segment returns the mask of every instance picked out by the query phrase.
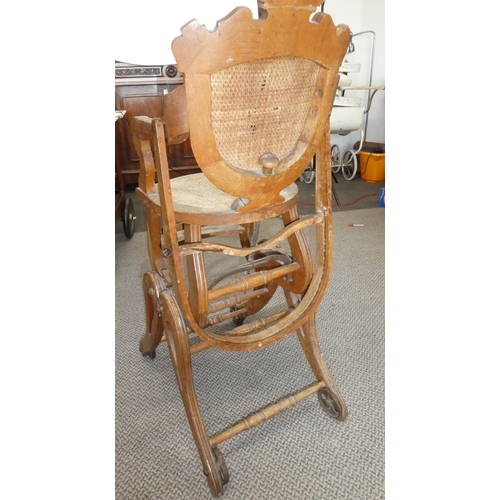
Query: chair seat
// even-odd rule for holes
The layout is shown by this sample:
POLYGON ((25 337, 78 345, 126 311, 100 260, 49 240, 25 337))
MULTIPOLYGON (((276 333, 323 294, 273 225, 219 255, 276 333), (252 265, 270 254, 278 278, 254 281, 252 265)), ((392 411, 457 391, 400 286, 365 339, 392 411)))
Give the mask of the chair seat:
MULTIPOLYGON (((229 218, 234 223, 242 223, 255 221, 261 219, 263 210, 248 212, 237 212, 243 204, 242 200, 227 194, 219 189, 202 173, 198 173, 171 179, 172 198, 174 203, 174 209, 178 222, 189 223, 200 223, 200 217, 207 217, 211 224, 224 224, 229 218)), ((279 204, 264 209, 265 213, 272 209, 278 216, 288 210, 291 205, 296 203, 298 189, 297 184, 293 183, 279 193, 283 199, 279 204)))

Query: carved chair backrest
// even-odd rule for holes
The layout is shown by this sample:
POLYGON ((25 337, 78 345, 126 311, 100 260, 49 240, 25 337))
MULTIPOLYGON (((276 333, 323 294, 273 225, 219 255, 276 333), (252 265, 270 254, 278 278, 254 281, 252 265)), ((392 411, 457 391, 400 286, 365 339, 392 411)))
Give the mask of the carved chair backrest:
MULTIPOLYGON (((249 8, 237 7, 211 31, 194 20, 181 27, 182 35, 173 41, 172 48, 180 72, 184 74, 185 86, 178 98, 186 101, 187 119, 192 149, 198 164, 206 176, 220 189, 233 196, 249 200, 239 211, 247 211, 272 205, 280 200, 279 192, 296 180, 317 151, 319 142, 327 127, 338 80, 338 70, 348 45, 349 29, 346 25, 335 26, 330 16, 319 12, 309 19, 321 0, 268 0, 259 4, 259 19, 254 19, 249 8)), ((167 137, 176 134, 166 119, 167 137)))

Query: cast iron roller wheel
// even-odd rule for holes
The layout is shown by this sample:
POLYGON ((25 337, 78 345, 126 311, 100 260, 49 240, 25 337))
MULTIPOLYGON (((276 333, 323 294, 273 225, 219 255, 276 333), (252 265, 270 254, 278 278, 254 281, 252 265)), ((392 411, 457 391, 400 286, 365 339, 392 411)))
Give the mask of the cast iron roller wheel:
POLYGON ((125 235, 128 239, 131 239, 134 233, 135 225, 135 212, 132 200, 130 198, 126 198, 123 206, 122 213, 122 217, 123 227, 125 235))
POLYGON ((306 168, 303 173, 302 172, 301 178, 305 183, 310 184, 313 180, 315 176, 315 172, 313 167, 313 163, 311 162, 306 168))
POLYGON ((318 391, 318 398, 321 406, 324 411, 330 416, 337 419, 341 414, 343 412, 337 399, 333 393, 329 388, 325 388, 318 391))
POLYGON ((355 176, 357 172, 357 159, 355 154, 353 150, 349 150, 345 152, 343 159, 342 174, 346 180, 352 180, 355 176))
POLYGON ((340 159, 340 149, 338 145, 334 144, 331 148, 331 161, 332 173, 338 173, 340 169, 341 164, 340 159))
POLYGON ((223 485, 228 484, 230 478, 228 470, 223 455, 217 447, 213 447, 212 449, 215 459, 216 466, 223 485))

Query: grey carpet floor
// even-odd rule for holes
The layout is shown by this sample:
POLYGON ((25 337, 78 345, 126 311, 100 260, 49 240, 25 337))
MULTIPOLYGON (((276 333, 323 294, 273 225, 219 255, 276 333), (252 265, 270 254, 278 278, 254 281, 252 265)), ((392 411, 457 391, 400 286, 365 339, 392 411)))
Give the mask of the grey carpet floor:
MULTIPOLYGON (((385 445, 384 380, 384 276, 385 208, 371 208, 334 213, 334 251, 333 268, 327 293, 317 313, 318 335, 324 358, 341 390, 350 413, 344 422, 338 422, 323 412, 315 396, 308 398, 283 414, 219 445, 228 466, 230 477, 223 499, 329 499, 372 500, 384 498, 385 445), (365 224, 361 227, 347 227, 351 223, 365 224)), ((115 487, 117 500, 156 500, 207 499, 211 496, 184 411, 166 345, 160 343, 155 360, 141 357, 138 347, 144 328, 144 310, 141 285, 142 275, 148 268, 145 232, 138 232, 128 241, 122 233, 116 233, 116 316, 115 487)), ((261 350, 248 353, 231 353, 210 349, 193 356, 193 368, 199 401, 209 436, 215 434, 270 403, 310 385, 314 380, 296 337, 292 335, 284 340, 261 350)))

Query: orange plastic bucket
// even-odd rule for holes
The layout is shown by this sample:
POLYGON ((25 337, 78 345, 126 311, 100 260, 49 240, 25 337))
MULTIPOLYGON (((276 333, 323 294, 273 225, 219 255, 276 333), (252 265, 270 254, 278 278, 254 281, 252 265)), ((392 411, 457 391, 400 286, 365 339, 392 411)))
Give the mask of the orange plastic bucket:
POLYGON ((360 166, 360 174, 362 179, 367 182, 371 182, 373 183, 385 181, 385 153, 376 153, 363 150, 359 152, 360 166))

